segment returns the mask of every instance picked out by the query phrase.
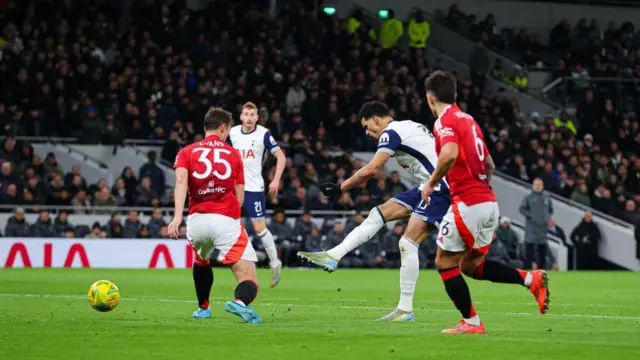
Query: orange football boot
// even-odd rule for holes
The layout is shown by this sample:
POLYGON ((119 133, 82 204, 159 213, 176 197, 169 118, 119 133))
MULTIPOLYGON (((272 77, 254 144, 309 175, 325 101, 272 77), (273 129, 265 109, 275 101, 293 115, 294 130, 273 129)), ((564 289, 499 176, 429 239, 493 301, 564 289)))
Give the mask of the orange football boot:
POLYGON ((546 271, 542 270, 531 271, 532 277, 532 281, 529 289, 536 299, 538 303, 540 313, 544 314, 548 313, 550 297, 550 293, 548 285, 548 275, 546 271))
POLYGON ((446 334, 486 334, 485 328, 482 322, 478 325, 471 325, 467 323, 462 319, 455 328, 446 329, 441 331, 441 333, 446 334))

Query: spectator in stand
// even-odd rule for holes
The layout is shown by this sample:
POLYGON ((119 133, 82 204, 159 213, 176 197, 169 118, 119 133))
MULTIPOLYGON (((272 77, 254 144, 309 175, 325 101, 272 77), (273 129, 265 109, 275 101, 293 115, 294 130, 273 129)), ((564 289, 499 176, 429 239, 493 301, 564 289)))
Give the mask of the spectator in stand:
POLYGON ((141 239, 150 239, 151 237, 150 231, 146 225, 142 225, 136 237, 136 238, 141 239))
POLYGON ((412 17, 407 26, 407 32, 409 39, 409 45, 411 57, 412 60, 417 57, 417 53, 422 52, 423 54, 427 45, 427 40, 430 34, 430 24, 424 17, 422 11, 414 9, 412 17))
POLYGON ((469 53, 469 66, 471 77, 472 86, 479 88, 481 92, 484 91, 487 76, 490 70, 490 61, 488 51, 485 46, 483 40, 480 39, 476 41, 476 47, 469 53))
POLYGON ((380 254, 383 259, 380 265, 385 268, 400 268, 400 252, 399 248, 398 243, 404 232, 405 227, 403 223, 399 222, 394 225, 393 230, 388 232, 383 237, 381 247, 380 245, 381 250, 380 254))
POLYGON ((68 220, 68 215, 69 215, 68 211, 64 210, 63 210, 58 213, 58 215, 54 222, 54 229, 57 236, 64 236, 64 232, 69 228, 73 228, 73 225, 70 224, 68 220))
POLYGON ((155 191, 155 187, 153 187, 153 182, 149 176, 141 177, 140 185, 136 189, 137 197, 135 203, 137 206, 146 207, 152 206, 152 199, 158 197, 158 193, 155 191))
MULTIPOLYGON (((3 204, 24 205, 25 203, 24 195, 20 196, 17 185, 15 184, 9 184, 3 189, 3 193, 0 195, 1 203, 3 204)), ((4 209, 2 211, 10 212, 10 209, 4 209)))
POLYGON ((566 235, 564 231, 561 227, 557 225, 555 218, 551 217, 549 220, 548 225, 548 233, 559 238, 562 241, 564 245, 568 245, 566 235))
POLYGON ((114 223, 109 229, 107 233, 109 238, 117 239, 125 237, 123 236, 123 232, 122 225, 119 223, 114 223))
POLYGON ((30 236, 29 230, 31 225, 26 221, 25 214, 25 210, 21 207, 16 208, 14 216, 8 219, 6 226, 4 230, 4 234, 6 237, 25 238, 30 236))
POLYGON ((576 268, 579 270, 591 270, 600 268, 599 247, 601 239, 601 234, 597 225, 593 221, 591 212, 587 211, 584 215, 583 219, 572 232, 570 237, 577 250, 577 264, 576 268))
MULTIPOLYGON (((505 264, 513 264, 513 259, 509 255, 508 251, 504 243, 500 241, 495 241, 494 241, 491 246, 487 255, 487 259, 498 261, 505 264)), ((493 233, 494 240, 496 240, 498 234, 493 233)), ((519 263, 521 261, 514 260, 519 263)), ((511 265, 514 266, 516 265, 511 265)))
POLYGON ((67 239, 72 239, 76 237, 74 232, 73 228, 69 227, 67 228, 65 228, 61 236, 67 239))
POLYGON ((82 175, 81 173, 81 169, 79 165, 73 165, 71 169, 71 172, 67 173, 64 177, 64 185, 67 187, 75 186, 78 187, 82 187, 86 188, 87 187, 87 183, 85 179, 82 175), (76 177, 80 177, 80 184, 77 184, 76 177))
POLYGON ((383 24, 381 26, 379 34, 380 43, 383 50, 391 50, 397 47, 404 33, 404 27, 401 21, 395 18, 395 13, 393 9, 388 9, 388 18, 384 20, 383 24))
POLYGON ((148 162, 141 167, 139 171, 139 178, 142 179, 145 177, 149 178, 151 183, 151 187, 155 192, 156 195, 160 195, 164 194, 165 186, 165 181, 164 172, 156 163, 157 155, 155 151, 150 151, 147 156, 148 156, 148 162))
POLYGON ((103 238, 102 234, 103 230, 99 223, 100 222, 95 222, 92 227, 90 233, 85 236, 85 238, 90 239, 96 239, 103 238))
POLYGON ((500 219, 500 225, 496 231, 496 237, 497 241, 502 243, 504 246, 510 261, 508 263, 519 258, 518 250, 520 246, 520 241, 516 233, 511 227, 510 219, 503 215, 500 219))
POLYGON ((39 217, 37 221, 29 228, 29 232, 31 237, 37 237, 41 238, 54 237, 57 235, 56 230, 49 216, 49 210, 41 210, 39 213, 39 217))
POLYGON ((326 236, 323 235, 322 236, 317 226, 312 226, 310 234, 306 238, 304 244, 304 251, 313 252, 317 251, 321 251, 325 248, 325 244, 326 236))
MULTIPOLYGON (((116 206, 115 200, 110 193, 108 188, 104 187, 96 193, 93 205, 95 208, 106 207, 112 208, 116 206)), ((95 214, 109 214, 113 210, 103 210, 97 209, 95 214)))
POLYGON ((525 231, 526 257, 525 269, 531 269, 535 260, 535 256, 537 253, 537 264, 539 268, 545 268, 545 264, 548 247, 547 240, 548 223, 553 213, 553 209, 552 202, 549 195, 544 192, 544 183, 539 177, 533 180, 532 192, 528 196, 524 198, 520 206, 519 211, 526 218, 525 231))
POLYGON ((129 205, 129 200, 125 183, 122 178, 118 178, 115 183, 111 190, 111 195, 113 196, 116 206, 121 207, 125 207, 129 205))
POLYGON ((294 258, 295 254, 299 249, 299 245, 295 238, 293 230, 287 222, 285 210, 279 209, 274 212, 273 218, 268 227, 274 238, 278 251, 278 256, 282 261, 284 266, 290 266, 295 260, 294 258))
POLYGON ((624 210, 621 215, 620 218, 630 223, 631 224, 635 224, 639 222, 640 220, 640 215, 636 207, 636 203, 633 199, 629 199, 625 202, 625 206, 624 210))
POLYGON ((75 195, 71 201, 72 207, 73 205, 74 213, 79 214, 90 214, 92 211, 92 206, 90 201, 88 198, 87 193, 85 189, 80 189, 76 195, 75 195))
POLYGON ((123 237, 128 239, 132 239, 136 238, 140 229, 142 225, 139 219, 139 215, 137 211, 130 211, 128 217, 125 222, 122 233, 123 233, 123 237))
POLYGON ((573 192, 570 199, 582 205, 590 207, 591 205, 591 200, 589 196, 587 184, 583 182, 579 184, 573 192))
POLYGON ((305 240, 311 232, 312 228, 313 228, 312 217, 311 213, 309 211, 305 211, 303 215, 297 219, 294 225, 293 232, 294 236, 297 241, 305 241, 305 240))
POLYGON ((167 224, 163 217, 162 209, 157 208, 153 210, 152 217, 147 226, 151 237, 156 238, 160 238, 161 236, 160 234, 161 228, 167 224))

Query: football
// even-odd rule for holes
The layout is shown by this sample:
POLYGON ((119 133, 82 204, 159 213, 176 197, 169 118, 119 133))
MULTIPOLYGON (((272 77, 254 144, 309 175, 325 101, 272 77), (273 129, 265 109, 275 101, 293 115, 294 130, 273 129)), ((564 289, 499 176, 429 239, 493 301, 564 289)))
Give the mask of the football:
POLYGON ((120 299, 120 292, 117 286, 113 282, 106 280, 99 280, 92 284, 88 292, 88 299, 92 307, 96 310, 102 312, 108 312, 116 308, 120 299))

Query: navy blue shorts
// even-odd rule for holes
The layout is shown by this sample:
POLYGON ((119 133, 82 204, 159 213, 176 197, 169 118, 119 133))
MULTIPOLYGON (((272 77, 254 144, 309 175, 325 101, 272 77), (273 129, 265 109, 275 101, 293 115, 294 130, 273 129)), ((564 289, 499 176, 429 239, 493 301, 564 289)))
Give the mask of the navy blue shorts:
POLYGON ((250 219, 255 220, 264 220, 265 216, 266 206, 266 198, 264 192, 255 192, 245 191, 245 195, 244 202, 243 206, 247 213, 250 219))
POLYGON ((438 226, 447 212, 451 204, 449 194, 445 192, 434 193, 431 197, 431 204, 427 205, 421 198, 421 191, 417 188, 399 194, 392 198, 393 201, 404 206, 412 212, 412 216, 416 216, 428 223, 438 226))

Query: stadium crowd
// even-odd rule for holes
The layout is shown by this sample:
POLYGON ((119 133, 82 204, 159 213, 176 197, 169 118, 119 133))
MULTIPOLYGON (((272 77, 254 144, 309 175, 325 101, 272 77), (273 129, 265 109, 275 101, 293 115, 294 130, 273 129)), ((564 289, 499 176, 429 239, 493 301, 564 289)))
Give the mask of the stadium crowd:
MULTIPOLYGON (((119 28, 120 8, 110 2, 86 1, 43 2, 7 0, 0 9, 0 23, 5 23, 0 40, 0 83, 12 85, 0 88, 0 133, 5 136, 0 152, 2 205, 70 205, 75 213, 108 213, 100 208, 115 206, 172 206, 173 197, 156 162, 174 159, 180 147, 201 137, 203 114, 212 105, 237 111, 248 100, 259 105, 260 122, 278 139, 288 158, 280 193, 268 199, 268 208, 294 210, 368 210, 406 188, 397 173, 379 175, 369 183, 331 203, 313 185, 323 181, 340 182, 363 165, 351 152, 375 150, 375 142, 365 136, 356 115, 359 105, 370 98, 386 102, 398 119, 409 118, 430 125, 435 121, 424 101, 424 79, 443 63, 427 63, 422 50, 430 34, 419 13, 409 22, 423 30, 408 53, 399 48, 403 25, 391 13, 378 34, 356 11, 350 19, 331 17, 290 1, 273 21, 256 1, 227 1, 196 11, 188 10, 184 0, 133 3, 131 26, 119 28), (162 140, 166 143, 161 154, 149 154, 149 163, 140 169, 125 168, 114 184, 87 184, 78 168, 60 169, 53 154, 40 159, 29 144, 13 138, 23 136, 73 136, 83 142, 118 145, 124 138, 162 140)), ((459 78, 458 103, 482 125, 499 171, 528 182, 540 176, 549 190, 635 224, 640 220, 636 206, 640 199, 640 132, 638 120, 609 103, 603 109, 591 101, 587 90, 576 118, 520 113, 517 101, 507 98, 504 91, 486 92, 478 79, 459 78)), ((74 232, 65 222, 65 212, 60 212, 54 222, 44 210, 35 225, 26 225, 17 212, 4 235, 33 236, 57 235, 161 237, 166 230, 158 219, 143 226, 132 212, 123 224, 114 213, 109 224, 96 224, 90 231, 74 232)), ((329 248, 362 219, 356 216, 342 226, 330 221, 315 231, 303 215, 292 229, 277 214, 270 226, 281 243, 295 241, 296 245, 287 248, 329 248)), ((376 255, 353 260, 354 265, 398 264, 397 241, 386 240, 402 233, 401 224, 361 251, 376 255)), ((269 181, 275 172, 269 159, 265 176, 269 181)))

